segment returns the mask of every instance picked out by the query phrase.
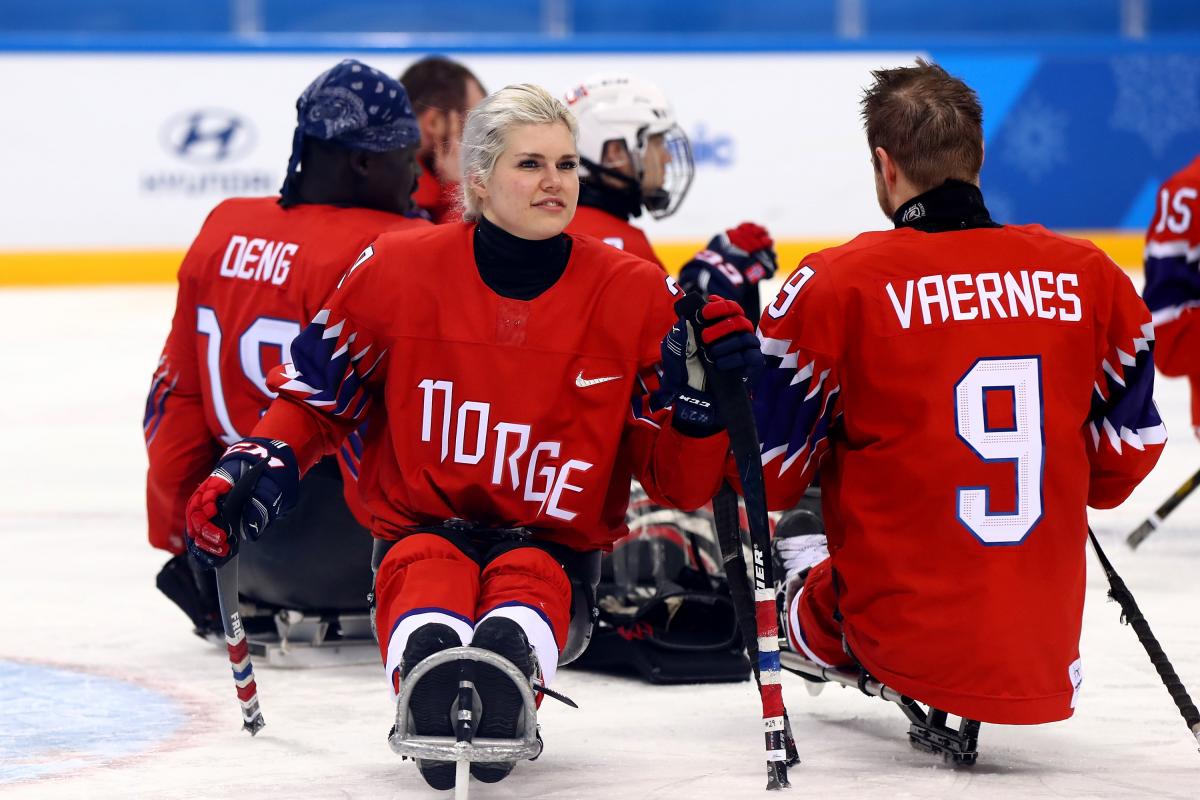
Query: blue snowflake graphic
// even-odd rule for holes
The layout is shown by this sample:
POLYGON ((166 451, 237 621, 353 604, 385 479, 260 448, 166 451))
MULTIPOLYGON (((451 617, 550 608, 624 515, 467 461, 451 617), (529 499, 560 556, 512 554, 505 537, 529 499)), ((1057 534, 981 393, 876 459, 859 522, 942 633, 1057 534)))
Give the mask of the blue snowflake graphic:
POLYGON ((1037 183, 1056 166, 1068 162, 1068 154, 1066 130, 1069 120, 1068 112, 1050 105, 1036 96, 1032 96, 1010 116, 1004 127, 1001 155, 1032 182, 1037 183))
POLYGON ((1116 85, 1117 95, 1110 123, 1114 129, 1133 132, 1145 142, 1155 157, 1161 157, 1166 147, 1175 136, 1185 132, 1200 129, 1200 59, 1184 55, 1132 56, 1114 58, 1111 63, 1116 85))

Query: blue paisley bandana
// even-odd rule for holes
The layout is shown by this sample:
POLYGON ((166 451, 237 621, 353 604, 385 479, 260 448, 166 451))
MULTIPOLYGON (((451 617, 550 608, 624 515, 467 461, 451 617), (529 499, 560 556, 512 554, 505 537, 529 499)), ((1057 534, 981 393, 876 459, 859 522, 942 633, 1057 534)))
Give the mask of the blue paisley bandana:
POLYGON ((397 80, 378 70, 352 59, 347 59, 321 75, 308 86, 297 101, 297 122, 286 177, 280 193, 286 198, 296 189, 296 177, 300 170, 304 137, 334 142, 349 149, 384 152, 419 143, 421 134, 405 89, 397 80))

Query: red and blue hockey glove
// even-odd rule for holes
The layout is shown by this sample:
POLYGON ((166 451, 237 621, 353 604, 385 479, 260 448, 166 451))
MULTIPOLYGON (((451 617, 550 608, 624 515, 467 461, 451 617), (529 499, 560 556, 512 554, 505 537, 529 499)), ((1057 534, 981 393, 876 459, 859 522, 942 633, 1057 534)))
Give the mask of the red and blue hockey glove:
POLYGON ((773 276, 777 269, 777 258, 774 249, 774 241, 765 227, 749 222, 744 222, 736 227, 727 230, 713 239, 709 245, 709 249, 720 253, 727 261, 737 267, 747 282, 753 284, 773 276))
POLYGON ((273 521, 286 514, 296 505, 299 489, 299 470, 293 450, 284 442, 262 438, 247 438, 229 447, 212 472, 190 497, 186 509, 186 538, 188 549, 200 564, 208 568, 219 567, 235 556, 241 539, 257 540, 273 521))
POLYGON ((696 291, 705 296, 717 296, 740 301, 746 287, 773 276, 777 268, 777 258, 773 249, 774 241, 764 227, 748 222, 720 233, 709 242, 705 250, 699 252, 681 270, 680 283, 686 291, 696 291))
POLYGON ((759 342, 752 325, 737 302, 718 297, 710 299, 701 309, 694 320, 679 318, 662 342, 661 351, 663 369, 662 386, 667 400, 673 404, 672 425, 687 435, 700 437, 709 436, 723 429, 724 423, 711 393, 707 391, 707 383, 702 358, 715 370, 737 376, 744 380, 752 380, 764 365, 759 342))

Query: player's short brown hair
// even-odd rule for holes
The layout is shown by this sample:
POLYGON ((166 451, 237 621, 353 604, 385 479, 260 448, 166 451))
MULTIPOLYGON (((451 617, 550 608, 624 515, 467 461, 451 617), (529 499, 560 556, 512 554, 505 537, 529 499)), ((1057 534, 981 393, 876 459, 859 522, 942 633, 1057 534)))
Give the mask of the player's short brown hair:
POLYGON ((399 78, 408 93, 414 112, 418 115, 431 108, 443 111, 466 111, 466 98, 468 82, 474 82, 486 94, 482 84, 470 69, 455 61, 441 56, 428 56, 410 65, 399 78))
POLYGON ((934 63, 918 58, 915 66, 872 71, 874 83, 863 92, 861 111, 875 168, 880 169, 874 148, 882 147, 919 191, 927 191, 951 179, 976 182, 982 166, 983 154, 982 109, 976 92, 961 80, 934 63))

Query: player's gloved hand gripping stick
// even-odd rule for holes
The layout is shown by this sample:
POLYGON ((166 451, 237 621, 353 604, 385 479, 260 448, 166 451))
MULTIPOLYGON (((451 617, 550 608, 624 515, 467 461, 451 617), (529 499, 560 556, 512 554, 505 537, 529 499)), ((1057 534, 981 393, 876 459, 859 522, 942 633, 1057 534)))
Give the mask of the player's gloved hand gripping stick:
MULTIPOLYGON (((767 790, 788 787, 787 765, 799 761, 787 730, 786 713, 781 691, 777 620, 773 570, 770 555, 770 534, 759 444, 752 408, 742 377, 737 369, 720 369, 720 359, 730 357, 716 342, 712 352, 700 350, 707 382, 729 435, 746 505, 754 563, 753 612, 739 607, 739 618, 744 629, 749 618, 753 619, 757 640, 747 648, 751 658, 756 660, 756 671, 762 704, 768 772, 767 790)), ((676 313, 698 333, 708 322, 704 313, 705 301, 697 294, 687 294, 675 304, 676 313)), ((735 583, 748 581, 739 537, 735 535, 733 545, 737 553, 725 552, 726 564, 742 563, 742 570, 728 569, 733 600, 743 607, 751 596, 747 589, 734 590, 735 583)), ((731 491, 723 490, 714 501, 714 510, 726 529, 730 517, 737 526, 736 497, 731 491)), ((721 537, 723 551, 729 546, 728 535, 721 537)))
POLYGON ((265 725, 260 709, 247 641, 240 617, 238 595, 237 554, 241 540, 257 539, 272 522, 290 511, 298 496, 299 472, 294 454, 284 442, 260 438, 248 438, 229 447, 210 475, 194 492, 187 505, 187 545, 194 558, 203 566, 216 569, 219 607, 245 728, 253 735, 265 725))
MULTIPOLYGON (((238 561, 235 555, 216 569, 218 600, 227 648, 243 719, 243 728, 253 736, 266 725, 259 704, 247 638, 240 619, 238 573, 238 561)), ((220 504, 219 524, 231 532, 237 530, 227 522, 234 514, 226 514, 225 509, 240 509, 250 497, 260 474, 268 465, 265 459, 251 467, 233 486, 220 504)))

